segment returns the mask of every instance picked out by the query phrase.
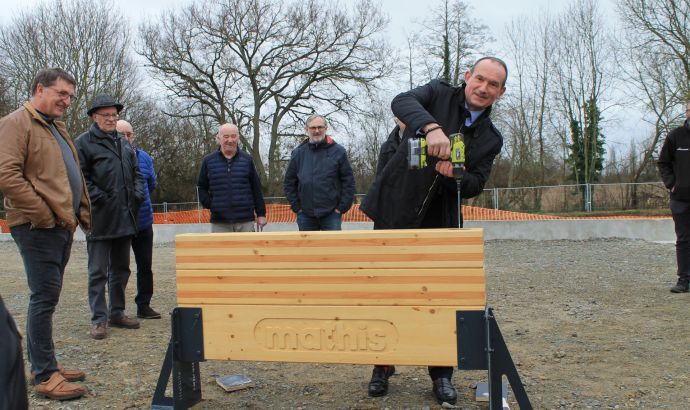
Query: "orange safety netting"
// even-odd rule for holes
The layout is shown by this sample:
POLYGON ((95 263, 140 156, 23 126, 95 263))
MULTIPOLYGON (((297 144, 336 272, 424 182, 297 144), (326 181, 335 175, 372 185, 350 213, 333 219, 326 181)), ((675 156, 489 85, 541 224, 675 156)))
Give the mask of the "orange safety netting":
MULTIPOLYGON (((562 217, 551 215, 534 214, 499 210, 470 206, 463 206, 462 213, 465 221, 491 221, 495 220, 502 221, 551 220, 586 219, 613 219, 668 218, 668 216, 650 217, 628 216, 577 217, 562 217)), ((154 213, 154 224, 177 224, 210 223, 210 213, 208 209, 200 210, 167 212, 163 213, 154 213)), ((268 223, 296 223, 296 217, 287 204, 266 204, 268 223)), ((369 218, 359 209, 359 205, 355 204, 343 217, 343 222, 371 222, 369 218)), ((0 232, 8 233, 9 229, 6 220, 0 219, 0 232)))
MULTIPOLYGON (((582 217, 563 217, 551 215, 536 214, 498 210, 471 206, 462 206, 463 220, 468 221, 511 220, 515 221, 536 220, 582 219, 582 217)), ((165 213, 154 213, 154 223, 163 224, 206 223, 210 222, 210 213, 208 209, 201 210, 169 212, 165 213)), ((296 216, 287 204, 266 204, 268 223, 296 223, 296 216)), ((359 208, 359 205, 355 204, 343 217, 343 222, 372 222, 359 208)), ((637 219, 642 218, 637 216, 608 216, 604 217, 583 217, 586 219, 637 219)))

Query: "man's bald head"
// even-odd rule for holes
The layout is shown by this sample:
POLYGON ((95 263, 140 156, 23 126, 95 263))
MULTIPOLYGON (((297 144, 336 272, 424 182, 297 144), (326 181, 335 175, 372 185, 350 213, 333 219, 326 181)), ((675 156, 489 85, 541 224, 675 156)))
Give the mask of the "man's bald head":
POLYGON ((231 123, 227 123, 220 126, 216 139, 220 147, 222 153, 225 157, 229 159, 233 157, 236 153, 238 148, 239 140, 239 130, 237 126, 231 123))
POLYGON ((219 128, 218 134, 216 135, 220 136, 224 134, 235 134, 239 135, 239 131, 238 127, 234 124, 231 123, 222 124, 219 128))
POLYGON ((130 144, 132 144, 134 139, 134 134, 133 129, 130 123, 124 120, 118 120, 116 124, 116 128, 117 132, 123 135, 127 139, 130 144))

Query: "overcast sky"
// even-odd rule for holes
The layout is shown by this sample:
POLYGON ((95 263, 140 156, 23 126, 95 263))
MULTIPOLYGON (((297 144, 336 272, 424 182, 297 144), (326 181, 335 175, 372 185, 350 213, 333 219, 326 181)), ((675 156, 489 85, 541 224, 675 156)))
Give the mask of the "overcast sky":
MULTIPOLYGON (((471 5, 472 15, 487 24, 496 37, 510 19, 517 16, 527 14, 537 14, 543 10, 560 11, 568 5, 570 0, 529 0, 525 1, 507 0, 485 0, 483 1, 466 1, 471 5)), ((409 22, 424 16, 428 9, 429 2, 424 2, 417 0, 379 0, 383 10, 391 19, 389 30, 392 40, 404 44, 405 35, 410 31, 409 22)), ((154 18, 163 10, 182 6, 188 4, 191 0, 115 0, 116 6, 122 10, 125 15, 132 19, 134 26, 146 18, 154 18)), ((30 5, 40 3, 40 0, 0 0, 0 23, 7 23, 14 14, 30 5)), ((613 12, 613 0, 603 0, 598 3, 606 12, 613 12)), ((355 0, 338 0, 339 3, 346 4, 355 0)))
MULTIPOLYGON (((507 0, 485 0, 483 1, 469 1, 472 16, 480 20, 489 27, 492 36, 499 41, 491 47, 495 50, 500 50, 500 41, 505 26, 512 18, 527 15, 536 15, 548 11, 555 13, 562 11, 570 4, 571 0, 529 0, 525 1, 507 0)), ((420 27, 411 23, 423 19, 428 10, 428 3, 417 0, 379 0, 383 10, 390 18, 388 33, 393 45, 402 48, 406 47, 406 37, 415 29, 420 27)), ((125 16, 130 18, 131 28, 135 29, 143 21, 157 18, 162 11, 180 7, 190 3, 190 0, 115 0, 116 7, 120 8, 125 16)), ((607 117, 609 127, 616 130, 615 135, 607 132, 607 140, 611 143, 627 145, 631 137, 637 139, 646 133, 645 128, 641 121, 633 120, 628 116, 626 121, 620 121, 616 118, 624 116, 619 112, 609 112, 607 117)), ((18 11, 41 2, 41 0, 0 0, 0 24, 7 24, 18 11)), ((606 15, 610 16, 610 22, 615 21, 615 0, 601 0, 598 4, 606 15)), ((349 4, 356 0, 338 0, 342 4, 349 4)), ((632 116, 639 119, 640 115, 632 116)))

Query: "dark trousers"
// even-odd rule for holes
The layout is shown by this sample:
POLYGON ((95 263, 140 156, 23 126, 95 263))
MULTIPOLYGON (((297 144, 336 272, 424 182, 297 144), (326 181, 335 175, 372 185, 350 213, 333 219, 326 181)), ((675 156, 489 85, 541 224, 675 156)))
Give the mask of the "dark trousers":
POLYGON ((23 410, 28 409, 28 402, 21 345, 21 338, 19 334, 14 320, 6 308, 0 296, 0 410, 23 410))
MULTIPOLYGON (((420 228, 447 228, 451 227, 457 228, 457 226, 452 226, 454 219, 452 215, 453 209, 451 206, 452 200, 446 197, 444 189, 439 189, 438 193, 432 200, 426 212, 421 224, 420 228)), ((431 379, 435 380, 439 378, 452 378, 453 372, 453 367, 430 367, 428 369, 431 379)), ((443 185, 441 188, 445 188, 443 185)))
POLYGON ((27 279, 30 295, 26 326, 27 355, 31 366, 31 373, 36 376, 38 382, 44 381, 57 370, 57 363, 54 350, 52 326, 53 315, 58 302, 63 281, 64 271, 70 257, 73 233, 62 228, 42 229, 32 229, 28 223, 10 228, 13 239, 18 247, 22 257, 27 279))
POLYGON ((327 215, 322 217, 315 217, 309 216, 300 211, 297 215, 297 223, 300 231, 324 231, 341 230, 342 218, 341 214, 334 211, 327 215))
MULTIPOLYGON (((448 204, 449 202, 441 194, 437 193, 432 199, 432 201, 427 209, 424 219, 422 221, 420 228, 441 228, 452 227, 453 219, 451 215, 450 216, 451 209, 448 204)), ((447 367, 429 366, 428 369, 429 374, 432 380, 435 380, 439 378, 446 378, 451 379, 453 374, 453 367, 447 367)))
POLYGON ((153 230, 151 226, 147 228, 139 231, 137 235, 132 240, 131 246, 133 251, 137 268, 137 294, 135 298, 135 302, 139 310, 150 305, 153 292, 152 252, 153 248, 153 230))
POLYGON ((676 236, 677 237, 676 244, 677 272, 679 280, 690 282, 690 203, 678 201, 671 201, 671 207, 676 236))
POLYGON ((91 324, 104 323, 110 318, 119 319, 125 315, 125 291, 130 274, 130 254, 131 236, 103 240, 87 240, 88 266, 89 281, 88 286, 88 293, 89 303, 92 313, 91 324), (106 284, 108 286, 109 308, 106 302, 105 293, 106 284))

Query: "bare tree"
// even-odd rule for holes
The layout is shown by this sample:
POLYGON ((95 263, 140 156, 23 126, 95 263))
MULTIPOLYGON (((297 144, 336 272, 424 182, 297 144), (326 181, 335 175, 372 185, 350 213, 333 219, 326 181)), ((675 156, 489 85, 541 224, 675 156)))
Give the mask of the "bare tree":
POLYGON ((601 114, 609 102, 607 92, 611 90, 614 79, 612 74, 613 54, 612 40, 604 22, 601 12, 594 0, 575 0, 557 21, 558 29, 553 33, 559 41, 553 58, 554 82, 560 114, 560 119, 556 125, 557 129, 569 131, 562 134, 564 144, 569 150, 568 156, 572 174, 576 183, 585 183, 594 182, 603 168, 604 143, 600 125, 601 114))
POLYGON ((64 118, 69 131, 74 134, 83 131, 90 122, 86 115, 86 108, 97 93, 106 92, 126 103, 134 100, 138 91, 139 79, 130 54, 130 41, 125 20, 110 1, 98 2, 87 0, 56 0, 27 8, 11 20, 9 24, 0 29, 0 75, 7 80, 9 98, 16 107, 30 96, 30 85, 36 72, 41 68, 57 66, 63 68, 75 77, 77 86, 71 109, 64 118))
POLYGON ((690 2, 686 0, 619 0, 618 5, 619 14, 624 25, 624 35, 621 41, 623 54, 629 63, 623 65, 628 81, 636 86, 629 91, 630 98, 640 102, 651 116, 650 123, 654 129, 641 148, 642 158, 632 163, 631 178, 635 183, 649 173, 648 169, 653 165, 653 155, 659 146, 662 137, 671 130, 682 117, 684 104, 690 97, 690 2))
POLYGON ((157 22, 144 25, 140 30, 142 40, 138 48, 153 76, 169 95, 177 100, 179 109, 166 113, 179 117, 204 117, 216 123, 233 122, 239 126, 242 144, 253 157, 265 188, 270 193, 280 192, 282 175, 281 160, 287 147, 302 133, 303 121, 307 115, 315 111, 327 115, 334 112, 343 112, 358 104, 355 90, 360 87, 371 88, 392 71, 392 61, 387 44, 381 35, 387 22, 376 5, 369 0, 360 1, 350 10, 315 1, 283 3, 279 0, 224 0, 197 2, 178 12, 169 12, 157 22))
POLYGON ((552 34, 554 30, 554 22, 551 16, 545 14, 540 16, 525 17, 513 19, 507 26, 506 35, 506 55, 513 63, 510 90, 501 103, 501 115, 498 120, 505 134, 509 137, 506 146, 512 167, 508 177, 508 186, 512 186, 515 180, 519 180, 521 185, 544 185, 547 181, 547 176, 553 175, 553 169, 550 169, 549 152, 554 141, 549 141, 550 129, 550 115, 554 114, 552 110, 550 96, 553 91, 553 84, 551 78, 554 51, 556 47, 555 38, 552 34))
POLYGON ((372 94, 368 96, 368 103, 357 110, 350 112, 347 119, 344 123, 343 129, 350 137, 349 141, 348 154, 355 177, 357 194, 367 192, 375 177, 378 159, 381 146, 386 140, 391 130, 395 127, 389 101, 379 94, 372 94))
POLYGON ((420 69, 414 75, 420 79, 415 84, 421 84, 435 78, 441 78, 455 85, 460 84, 463 80, 463 74, 476 58, 488 50, 488 43, 492 41, 488 27, 471 16, 471 9, 467 2, 460 0, 441 0, 430 6, 430 17, 418 24, 420 35, 408 37, 408 45, 414 45, 416 52, 408 58, 420 69))
POLYGON ((673 96, 681 103, 690 98, 690 0, 619 0, 618 9, 633 47, 641 48, 647 53, 646 57, 663 61, 670 64, 668 68, 669 79, 677 92, 673 96))
POLYGON ((0 118, 10 113, 16 108, 14 103, 10 98, 8 94, 9 85, 7 81, 4 76, 0 76, 0 118))

